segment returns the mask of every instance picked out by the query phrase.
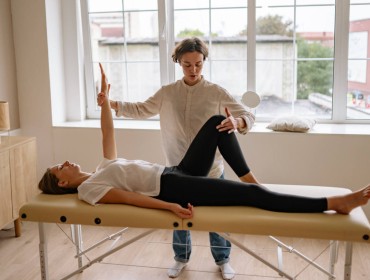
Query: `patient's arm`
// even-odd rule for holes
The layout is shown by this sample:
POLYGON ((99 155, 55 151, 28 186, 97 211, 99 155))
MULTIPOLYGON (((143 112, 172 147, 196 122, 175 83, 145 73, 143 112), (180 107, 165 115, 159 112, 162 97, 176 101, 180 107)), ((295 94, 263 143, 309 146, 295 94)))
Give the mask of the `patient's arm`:
POLYGON ((112 114, 109 99, 109 92, 110 86, 109 84, 103 68, 101 64, 99 64, 101 71, 101 91, 98 96, 98 105, 101 106, 101 124, 102 138, 103 154, 104 158, 109 159, 117 159, 117 153, 115 137, 114 127, 112 114))
POLYGON ((116 188, 112 188, 109 192, 98 201, 98 203, 113 204, 127 204, 147 208, 160 209, 169 210, 171 211, 181 218, 192 218, 193 214, 193 208, 189 203, 188 208, 182 208, 179 204, 166 202, 158 199, 146 196, 141 194, 123 190, 116 188))

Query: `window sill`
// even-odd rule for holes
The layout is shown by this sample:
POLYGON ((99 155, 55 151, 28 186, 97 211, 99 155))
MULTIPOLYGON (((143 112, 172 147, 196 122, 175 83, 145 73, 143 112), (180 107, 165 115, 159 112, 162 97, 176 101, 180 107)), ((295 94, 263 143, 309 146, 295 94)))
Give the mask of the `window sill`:
MULTIPOLYGON (((320 123, 313 126, 315 127, 305 134, 317 134, 340 135, 370 135, 370 124, 324 124, 320 123)), ((160 126, 159 121, 151 120, 114 120, 114 124, 116 129, 125 129, 148 130, 159 130, 160 126)), ((77 128, 100 128, 100 120, 83 120, 85 121, 71 122, 65 122, 55 123, 52 127, 77 128)), ((271 130, 266 128, 268 124, 267 122, 256 122, 252 129, 249 133, 283 133, 281 132, 275 132, 271 130)))

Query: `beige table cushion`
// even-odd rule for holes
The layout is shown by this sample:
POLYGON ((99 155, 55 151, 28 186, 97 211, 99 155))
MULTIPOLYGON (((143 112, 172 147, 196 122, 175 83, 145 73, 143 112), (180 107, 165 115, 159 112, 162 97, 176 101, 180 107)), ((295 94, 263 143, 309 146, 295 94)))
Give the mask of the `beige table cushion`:
MULTIPOLYGON (((198 207, 195 209, 194 218, 190 220, 184 220, 184 229, 188 229, 202 231, 208 231, 238 233, 257 235, 266 235, 320 239, 339 240, 343 240, 361 242, 370 242, 369 238, 370 234, 370 225, 368 220, 361 207, 355 209, 348 215, 342 215, 334 212, 306 214, 298 213, 285 213, 273 212, 250 207, 236 207, 198 207)), ((329 196, 350 193, 350 190, 342 188, 313 186, 277 185, 265 185, 270 189, 277 192, 316 197, 329 196)))
MULTIPOLYGON (((251 207, 196 207, 194 218, 182 220, 169 211, 143 208, 126 205, 114 205, 110 204, 93 206, 79 200, 76 195, 51 195, 39 194, 35 199, 23 206, 20 210, 20 216, 24 221, 108 226, 144 228, 177 229, 186 229, 202 231, 208 231, 238 233, 257 235, 267 235, 323 239, 342 240, 362 242, 369 242, 370 226, 362 208, 356 208, 348 215, 337 214, 333 212, 309 214, 272 212, 251 207)), ((279 185, 265 185, 271 189, 279 192, 317 197, 349 193, 350 190, 342 188, 309 186, 279 185)))
POLYGON ((104 204, 93 206, 78 199, 77 194, 59 195, 53 195, 39 194, 33 200, 21 207, 20 212, 20 216, 22 220, 39 222, 54 223, 77 224, 122 227, 147 228, 173 229, 182 227, 182 220, 178 217, 169 211, 143 208, 128 205, 116 204, 104 204))

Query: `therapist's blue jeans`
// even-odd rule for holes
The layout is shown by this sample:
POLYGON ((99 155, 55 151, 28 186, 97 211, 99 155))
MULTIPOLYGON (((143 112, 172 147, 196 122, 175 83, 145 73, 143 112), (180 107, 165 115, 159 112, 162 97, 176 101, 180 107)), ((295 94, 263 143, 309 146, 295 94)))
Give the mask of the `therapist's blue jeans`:
MULTIPOLYGON (((191 242, 191 236, 190 231, 186 230, 173 230, 173 248, 175 255, 174 260, 185 263, 188 262, 191 254, 192 245, 191 242)), ((231 243, 216 233, 210 231, 209 235, 211 250, 212 255, 217 265, 221 265, 225 263, 229 262, 229 257, 231 249, 231 243)), ((224 178, 223 173, 220 178, 224 178)))

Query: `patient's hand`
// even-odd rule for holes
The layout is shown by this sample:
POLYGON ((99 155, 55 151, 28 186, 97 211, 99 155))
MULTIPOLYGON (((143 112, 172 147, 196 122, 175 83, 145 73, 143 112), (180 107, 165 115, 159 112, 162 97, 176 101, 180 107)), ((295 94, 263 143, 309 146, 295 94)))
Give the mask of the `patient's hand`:
POLYGON ((102 64, 100 62, 99 65, 101 73, 101 89, 100 91, 105 93, 108 94, 109 92, 109 88, 108 79, 103 68, 102 64))
POLYGON ((193 206, 189 203, 187 207, 188 208, 183 208, 181 205, 177 204, 172 204, 172 206, 170 210, 174 213, 181 218, 192 218, 193 216, 193 206))
POLYGON ((98 95, 97 98, 97 102, 98 106, 102 106, 104 103, 104 102, 108 100, 109 102, 109 97, 110 85, 108 82, 108 78, 107 78, 104 70, 101 63, 99 63, 99 65, 101 72, 101 91, 98 95))

